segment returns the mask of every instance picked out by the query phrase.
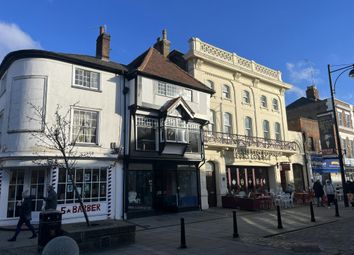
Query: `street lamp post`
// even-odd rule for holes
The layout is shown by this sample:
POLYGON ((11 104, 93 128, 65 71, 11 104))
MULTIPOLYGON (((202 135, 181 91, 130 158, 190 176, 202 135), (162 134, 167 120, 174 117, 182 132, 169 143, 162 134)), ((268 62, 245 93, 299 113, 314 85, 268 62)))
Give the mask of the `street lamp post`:
POLYGON ((343 191, 344 203, 345 207, 349 207, 348 198, 346 192, 345 185, 346 181, 345 174, 341 144, 338 125, 337 119, 337 115, 335 105, 335 88, 338 78, 345 72, 350 70, 349 75, 349 76, 353 78, 354 76, 354 64, 351 64, 331 71, 331 67, 332 66, 328 65, 328 72, 330 88, 332 105, 333 112, 334 118, 334 122, 336 135, 336 139, 338 151, 338 156, 340 168, 342 185, 343 191), (334 84, 332 84, 332 73, 339 72, 340 70, 341 72, 336 78, 334 84))

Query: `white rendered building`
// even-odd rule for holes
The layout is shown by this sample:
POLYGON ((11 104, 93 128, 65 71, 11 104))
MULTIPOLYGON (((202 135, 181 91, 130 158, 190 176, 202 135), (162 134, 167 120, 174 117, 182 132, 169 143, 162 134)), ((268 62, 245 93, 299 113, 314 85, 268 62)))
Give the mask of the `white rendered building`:
POLYGON ((42 109, 45 122, 51 125, 57 106, 60 105, 62 114, 70 110, 71 127, 68 136, 71 140, 75 131, 80 129, 77 144, 78 153, 91 153, 90 157, 78 157, 75 168, 75 180, 79 191, 83 198, 90 220, 95 220, 111 218, 120 219, 123 213, 122 207, 123 201, 123 178, 122 165, 117 148, 121 146, 121 132, 122 118, 120 113, 121 91, 124 78, 125 66, 109 61, 109 35, 101 28, 100 34, 97 40, 97 57, 69 54, 64 54, 38 50, 23 50, 10 53, 4 59, 0 66, 1 91, 0 104, 0 225, 15 225, 19 213, 17 203, 21 198, 22 190, 29 190, 33 199, 32 210, 32 218, 34 223, 38 222, 38 216, 43 204, 42 198, 46 195, 46 185, 53 185, 58 195, 58 205, 57 209, 63 213, 63 223, 84 221, 73 187, 66 170, 56 166, 55 162, 61 162, 62 158, 59 152, 41 147, 33 134, 43 130, 43 123, 31 119, 35 114, 33 105, 42 109), (38 164, 38 158, 51 164, 47 165, 38 164))

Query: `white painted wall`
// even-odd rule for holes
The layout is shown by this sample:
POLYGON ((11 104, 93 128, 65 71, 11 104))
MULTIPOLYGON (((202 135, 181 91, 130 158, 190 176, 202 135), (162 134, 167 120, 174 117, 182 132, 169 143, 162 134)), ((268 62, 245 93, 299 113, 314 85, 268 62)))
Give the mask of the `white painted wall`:
POLYGON ((30 133, 7 133, 9 125, 11 126, 15 125, 25 128, 33 127, 33 123, 28 122, 28 119, 22 119, 26 115, 30 115, 31 113, 28 103, 42 104, 45 106, 47 123, 50 123, 58 104, 62 106, 62 112, 65 113, 73 105, 77 102, 77 107, 99 111, 98 146, 80 148, 80 150, 94 152, 94 156, 103 156, 110 153, 110 143, 115 141, 118 146, 120 143, 120 135, 122 120, 119 103, 122 100, 121 89, 122 78, 112 73, 90 69, 85 67, 79 67, 81 68, 100 72, 101 82, 101 90, 100 92, 71 87, 73 84, 73 79, 74 65, 49 59, 29 58, 15 61, 9 68, 7 74, 7 89, 0 99, 0 112, 3 111, 2 141, 3 155, 11 152, 11 155, 30 155, 37 149, 30 133), (12 92, 14 99, 17 95, 22 100, 16 100, 17 105, 11 105, 12 111, 9 106, 12 92), (44 101, 39 101, 41 95, 44 95, 44 101), (40 88, 46 86, 45 92, 40 88), (20 119, 22 123, 17 123, 20 119), (9 123, 10 119, 14 123, 9 123))

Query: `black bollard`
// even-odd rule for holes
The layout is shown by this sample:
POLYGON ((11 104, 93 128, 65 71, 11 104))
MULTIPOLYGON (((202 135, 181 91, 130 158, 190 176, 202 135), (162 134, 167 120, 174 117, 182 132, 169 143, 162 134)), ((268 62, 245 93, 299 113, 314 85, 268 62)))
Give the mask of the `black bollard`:
POLYGON ((314 214, 313 205, 312 201, 311 203, 310 201, 310 208, 311 218, 311 222, 316 222, 314 214))
POLYGON ((283 228, 282 223, 281 215, 280 211, 280 207, 278 204, 277 209, 277 215, 278 225, 278 229, 282 229, 283 228))
POLYGON ((338 206, 338 202, 336 198, 334 201, 335 207, 335 217, 340 217, 339 212, 338 206))
POLYGON ((233 211, 233 238, 237 238, 239 237, 238 230, 236 215, 236 211, 233 211))
POLYGON ((187 248, 186 244, 185 231, 185 227, 184 218, 182 218, 180 219, 181 225, 181 238, 180 243, 181 241, 180 248, 184 249, 182 248, 187 248))

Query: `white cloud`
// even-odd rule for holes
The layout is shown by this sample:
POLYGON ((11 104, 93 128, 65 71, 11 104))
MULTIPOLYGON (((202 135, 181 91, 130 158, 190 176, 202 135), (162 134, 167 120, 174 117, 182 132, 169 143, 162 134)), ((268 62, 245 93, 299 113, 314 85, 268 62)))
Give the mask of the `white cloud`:
POLYGON ((292 86, 290 90, 287 92, 292 93, 299 97, 304 97, 305 95, 305 90, 301 88, 296 86, 292 86))
POLYGON ((304 81, 308 83, 308 85, 317 84, 318 84, 320 80, 319 77, 320 72, 319 69, 314 68, 313 64, 308 61, 300 61, 296 63, 289 63, 291 62, 286 63, 286 67, 292 82, 304 82, 304 81))
POLYGON ((32 39, 30 35, 27 34, 19 28, 16 24, 12 23, 8 23, 2 22, 0 21, 0 62, 2 61, 3 57, 5 57, 9 52, 22 49, 28 49, 41 48, 41 47, 40 43, 32 39))

